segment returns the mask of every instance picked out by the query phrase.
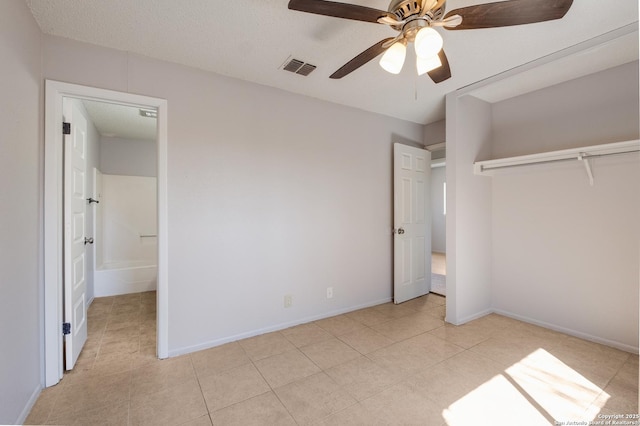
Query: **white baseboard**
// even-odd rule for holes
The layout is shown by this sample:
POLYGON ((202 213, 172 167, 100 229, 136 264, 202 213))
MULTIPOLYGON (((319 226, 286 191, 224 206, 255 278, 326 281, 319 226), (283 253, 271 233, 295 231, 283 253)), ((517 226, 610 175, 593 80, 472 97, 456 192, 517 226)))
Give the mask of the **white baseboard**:
POLYGON ((631 345, 582 332, 543 321, 521 315, 505 310, 492 308, 485 310, 464 318, 458 319, 446 317, 445 322, 455 325, 461 325, 492 313, 494 313, 552 330, 583 339, 608 346, 635 354, 639 354, 639 348, 631 345))
POLYGON ((524 316, 500 309, 493 309, 494 313, 535 325, 563 333, 586 340, 601 344, 632 353, 637 354, 639 353, 639 348, 623 343, 592 335, 586 333, 549 323, 524 316))
POLYGON ((169 350, 169 357, 173 357, 211 348, 232 342, 256 336, 267 333, 281 330, 298 325, 308 323, 330 317, 389 302, 393 299, 387 298, 385 299, 369 302, 364 304, 332 311, 317 315, 294 320, 289 322, 281 323, 253 330, 235 335, 206 342, 201 344, 169 350))
POLYGON ((472 315, 460 319, 450 318, 448 315, 445 319, 445 322, 458 326, 485 316, 494 312, 494 309, 488 309, 481 311, 472 315))
POLYGON ((94 297, 102 297, 115 296, 125 294, 144 292, 156 290, 157 285, 155 281, 140 281, 138 282, 125 282, 127 283, 119 282, 111 283, 108 285, 96 285, 94 289, 94 297))
POLYGON ((43 389, 43 387, 39 384, 34 390, 31 395, 25 406, 16 420, 14 424, 19 424, 19 425, 23 424, 27 418, 33 407, 37 401, 43 389))

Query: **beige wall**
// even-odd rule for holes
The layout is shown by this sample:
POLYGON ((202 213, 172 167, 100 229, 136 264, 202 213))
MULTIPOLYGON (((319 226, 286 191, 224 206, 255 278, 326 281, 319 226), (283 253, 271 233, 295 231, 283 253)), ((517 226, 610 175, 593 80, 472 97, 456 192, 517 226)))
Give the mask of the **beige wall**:
POLYGON ((138 140, 106 137, 102 137, 99 144, 100 150, 100 170, 106 174, 132 176, 157 177, 157 147, 155 141, 138 140))
MULTIPOLYGON (((578 161, 554 165, 515 169, 492 177, 493 215, 492 286, 493 306, 502 312, 631 350, 638 349, 638 289, 640 238, 640 155, 632 154, 591 160, 595 179, 594 186, 590 187, 584 166, 578 161)), ((495 104, 492 113, 492 155, 496 157, 638 139, 639 118, 638 101, 638 62, 625 65, 495 104)))
POLYGON ((420 125, 357 110, 173 64, 44 35, 44 78, 54 79, 168 99, 169 277, 169 352, 175 355, 246 336, 390 299, 392 287, 391 223, 392 206, 391 153, 394 140, 422 141, 422 129, 420 125), (293 295, 293 307, 283 308, 284 295, 293 295), (325 299, 327 286, 334 287, 334 299, 325 299))
POLYGON ((447 252, 447 321, 456 324, 461 324, 491 312, 491 246, 492 242, 491 215, 491 184, 489 180, 473 175, 473 161, 489 156, 491 147, 491 104, 467 95, 458 99, 453 92, 447 99, 447 120, 446 124, 447 138, 447 164, 446 171, 447 193, 446 246, 447 252))
POLYGON ((41 241, 43 78, 168 99, 169 115, 168 177, 169 193, 169 352, 173 355, 391 299, 392 288, 391 223, 392 206, 391 157, 393 141, 420 143, 422 126, 172 64, 41 34, 24 2, 0 2, 0 48, 5 95, 0 104, 10 125, 2 127, 3 156, 2 173, 3 191, 15 202, 3 204, 2 310, 4 341, 13 343, 3 354, 0 423, 21 422, 37 397, 42 382, 41 313, 41 241), (285 294, 293 295, 293 307, 285 309, 282 302, 285 294), (326 300, 327 286, 334 287, 334 299, 326 300))
POLYGON ((41 317, 41 243, 40 239, 41 207, 42 147, 41 141, 42 109, 40 54, 40 32, 24 1, 1 1, 0 7, 0 88, 2 95, 0 102, 0 115, 2 119, 0 131, 0 269, 0 339, 2 346, 0 353, 0 424, 11 424, 22 421, 38 394, 42 377, 41 317))

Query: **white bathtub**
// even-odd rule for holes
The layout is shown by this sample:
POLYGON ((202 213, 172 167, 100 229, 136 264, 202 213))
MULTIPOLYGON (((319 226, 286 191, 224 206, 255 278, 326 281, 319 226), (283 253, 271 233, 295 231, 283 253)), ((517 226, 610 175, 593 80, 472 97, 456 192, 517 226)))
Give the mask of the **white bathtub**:
POLYGON ((94 272, 94 297, 100 297, 142 292, 156 290, 157 284, 157 265, 150 265, 143 262, 138 261, 134 262, 117 262, 104 264, 94 272))

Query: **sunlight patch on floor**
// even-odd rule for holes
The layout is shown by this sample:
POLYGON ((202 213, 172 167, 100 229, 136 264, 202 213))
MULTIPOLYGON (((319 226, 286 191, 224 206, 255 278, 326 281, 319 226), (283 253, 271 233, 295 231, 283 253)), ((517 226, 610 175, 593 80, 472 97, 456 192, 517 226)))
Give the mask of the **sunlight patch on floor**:
POLYGON ((490 424, 499 425, 506 424, 535 425, 553 424, 558 421, 566 424, 570 421, 589 421, 595 419, 599 411, 609 398, 601 389, 576 371, 545 350, 538 349, 500 374, 495 376, 452 404, 441 413, 449 426, 462 426, 472 424, 490 424))

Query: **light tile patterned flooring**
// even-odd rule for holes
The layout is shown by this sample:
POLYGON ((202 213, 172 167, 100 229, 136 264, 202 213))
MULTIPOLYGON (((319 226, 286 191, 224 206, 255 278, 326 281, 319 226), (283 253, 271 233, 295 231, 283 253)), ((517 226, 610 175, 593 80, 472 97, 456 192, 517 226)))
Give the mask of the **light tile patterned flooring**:
POLYGON ((43 391, 27 420, 27 424, 130 425, 449 425, 541 425, 580 420, 602 420, 598 415, 638 413, 638 356, 493 314, 458 327, 444 324, 444 298, 432 294, 398 305, 384 304, 166 360, 155 360, 155 293, 96 299, 89 309, 90 336, 76 368, 57 385, 43 391))

